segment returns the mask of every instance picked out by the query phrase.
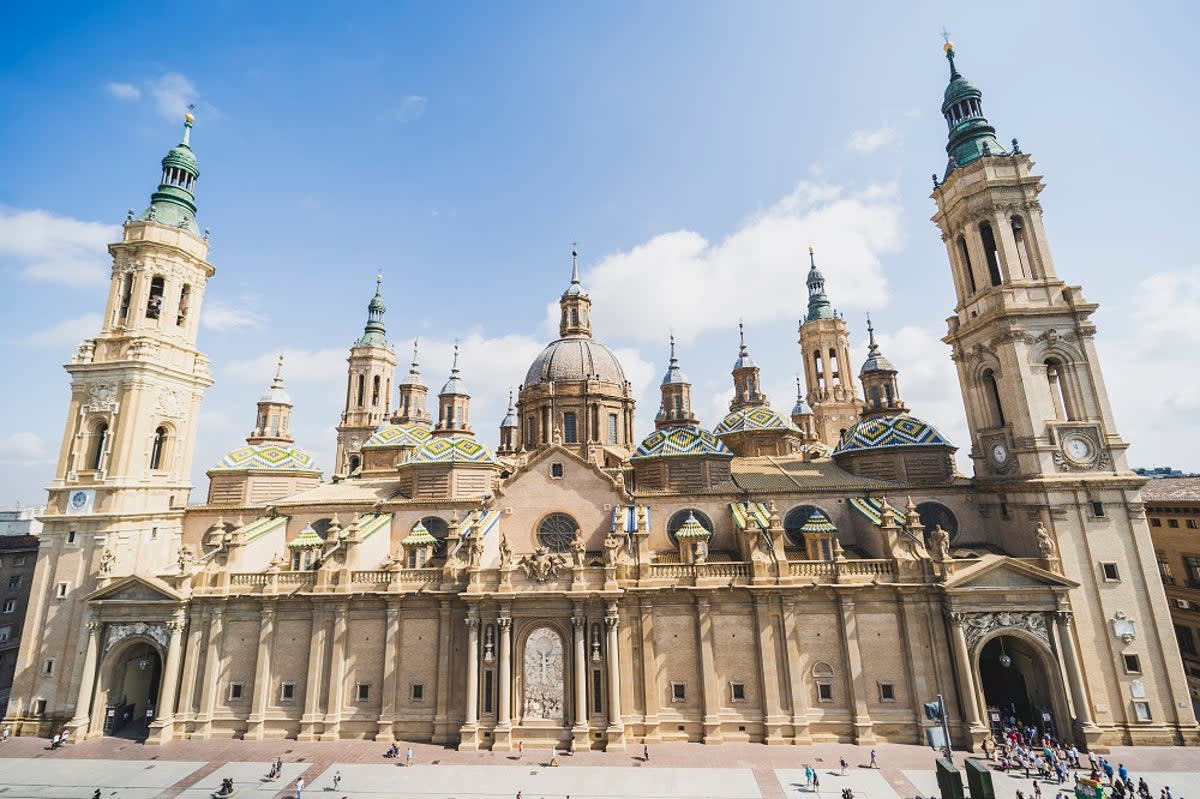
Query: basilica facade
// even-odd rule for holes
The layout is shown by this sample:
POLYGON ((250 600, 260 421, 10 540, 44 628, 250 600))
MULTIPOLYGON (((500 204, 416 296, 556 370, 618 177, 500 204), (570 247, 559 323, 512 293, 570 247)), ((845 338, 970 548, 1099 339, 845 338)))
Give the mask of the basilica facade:
POLYGON ((982 111, 980 91, 958 72, 948 44, 950 79, 944 95, 949 161, 931 196, 955 285, 946 338, 969 420, 972 478, 955 472, 952 443, 905 404, 899 370, 870 336, 867 362, 851 364, 848 327, 834 309, 812 252, 797 350, 806 382, 787 416, 772 409, 745 339, 734 354, 730 411, 711 431, 693 413, 690 385, 672 341, 654 431, 634 430, 634 394, 618 359, 593 333, 590 299, 575 269, 561 297, 560 335, 533 361, 501 424, 495 450, 477 436, 467 379, 455 365, 432 399, 415 350, 406 373, 388 336, 382 287, 376 289, 363 333, 350 349, 334 469, 327 477, 293 441, 283 364, 257 404, 249 437, 211 468, 203 504, 188 505, 198 410, 211 376, 196 343, 198 314, 213 268, 196 215, 198 164, 190 146, 191 116, 144 214, 126 219, 121 240, 109 246, 114 265, 102 327, 65 366, 72 379, 67 423, 49 495, 22 651, 6 722, 24 734, 72 729, 75 739, 134 731, 157 743, 180 738, 410 739, 505 752, 520 745, 618 749, 646 741, 928 742, 938 734, 923 706, 941 694, 954 742, 977 747, 1000 717, 1015 716, 1090 748, 1129 743, 1200 743, 1139 492, 1143 480, 1129 471, 1093 344, 1095 305, 1058 277, 1042 221, 1042 179, 1016 143, 1003 147, 982 111))

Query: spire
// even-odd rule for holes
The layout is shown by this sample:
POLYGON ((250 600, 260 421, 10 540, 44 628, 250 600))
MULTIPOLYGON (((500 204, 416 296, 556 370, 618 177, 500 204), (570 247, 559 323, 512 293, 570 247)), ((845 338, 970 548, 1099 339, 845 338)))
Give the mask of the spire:
POLYGON ((513 428, 517 427, 516 414, 514 404, 514 393, 510 387, 508 394, 508 401, 506 414, 500 427, 504 428, 509 427, 513 428))
POLYGON ((815 263, 814 247, 810 244, 808 250, 810 258, 810 269, 808 273, 806 282, 809 294, 808 308, 805 321, 811 321, 819 319, 834 319, 834 313, 830 302, 825 292, 825 279, 815 263))
POLYGON ((419 371, 418 355, 419 339, 414 339, 412 360, 409 372, 398 384, 399 397, 396 411, 391 420, 393 424, 418 424, 427 425, 431 421, 426 409, 427 388, 423 381, 419 371))
POLYGON ((860 371, 859 376, 862 383, 866 402, 862 412, 864 416, 903 413, 907 412, 907 408, 899 395, 898 387, 897 372, 891 361, 881 354, 880 348, 875 339, 873 325, 868 313, 867 320, 869 343, 868 356, 860 371))
POLYGON ((471 435, 468 416, 469 410, 469 396, 465 386, 459 375, 457 363, 460 344, 456 341, 454 345, 452 364, 449 378, 439 393, 439 412, 435 432, 440 435, 461 434, 471 435))
POLYGON ((675 341, 672 333, 670 337, 669 364, 660 387, 661 395, 660 407, 656 415, 655 424, 656 430, 681 425, 696 425, 698 421, 691 409, 691 385, 679 365, 675 351, 675 341))
POLYGON ((459 353, 459 344, 456 339, 453 349, 452 364, 449 378, 440 391, 440 395, 465 395, 466 391, 465 386, 459 376, 459 370, 457 366, 457 362, 459 353))
POLYGON ((413 340, 413 354, 410 369, 408 375, 401 381, 401 385, 407 384, 416 385, 422 385, 419 369, 418 352, 419 342, 419 338, 413 340))
POLYGON ((381 293, 382 273, 376 275, 376 292, 367 305, 368 313, 368 319, 362 336, 357 340, 356 345, 361 346, 388 347, 384 322, 384 316, 386 309, 381 293))
POLYGON ((746 368, 757 368, 755 363, 749 354, 747 344, 746 346, 744 335, 744 324, 740 319, 738 324, 739 332, 739 354, 734 366, 734 370, 746 368))
POLYGON ((689 382, 687 378, 683 373, 678 363, 675 352, 675 340, 673 334, 669 338, 670 346, 669 365, 666 373, 663 378, 662 385, 676 384, 689 382))
POLYGON ((578 264, 578 248, 573 244, 572 251, 572 270, 571 283, 560 299, 561 316, 560 321, 560 337, 577 336, 591 337, 590 310, 590 299, 580 284, 578 264))
POLYGON ((291 443, 293 439, 288 429, 292 407, 292 401, 285 389, 282 374, 284 356, 281 352, 278 358, 274 377, 268 390, 258 401, 255 429, 247 439, 247 443, 253 445, 273 443, 291 443))
POLYGON ((796 374, 796 401, 791 412, 793 417, 808 413, 803 399, 804 395, 802 387, 800 374, 796 374))
POLYGON ((197 236, 201 235, 195 216, 196 210, 194 188, 199 175, 198 163, 190 147, 190 136, 194 120, 193 114, 189 111, 184 118, 183 134, 180 143, 169 150, 161 162, 162 171, 160 185, 152 195, 149 208, 140 215, 139 220, 156 222, 165 225, 185 229, 197 236))
POLYGON ((954 169, 964 167, 984 157, 1010 155, 996 138, 994 129, 983 114, 981 102, 982 92, 958 72, 955 59, 956 55, 954 46, 944 31, 945 44, 943 48, 950 67, 949 83, 944 93, 942 112, 947 123, 949 132, 946 148, 948 156, 947 177, 954 169))
POLYGON ((756 364, 749 354, 744 335, 744 324, 739 320, 739 356, 733 367, 732 374, 734 381, 734 396, 730 404, 730 410, 735 411, 746 407, 767 405, 767 397, 760 392, 760 371, 756 364))

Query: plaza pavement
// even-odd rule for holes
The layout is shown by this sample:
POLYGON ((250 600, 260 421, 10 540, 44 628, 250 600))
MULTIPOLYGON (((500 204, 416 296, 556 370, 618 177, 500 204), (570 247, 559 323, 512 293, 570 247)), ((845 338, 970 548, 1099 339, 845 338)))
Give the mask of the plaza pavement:
MULTIPOLYGON (((400 742, 402 751, 411 745, 415 754, 413 767, 383 757, 385 742, 353 741, 306 743, 291 741, 179 741, 163 746, 144 746, 128 739, 106 738, 50 751, 45 739, 15 738, 0 744, 0 799, 89 799, 97 786, 105 799, 208 799, 225 777, 233 779, 242 799, 292 799, 296 778, 303 775, 307 784, 303 799, 383 799, 388 796, 421 799, 513 799, 520 790, 524 799, 782 799, 840 799, 842 789, 850 786, 856 799, 910 799, 930 796, 935 790, 932 751, 919 746, 883 745, 876 747, 881 769, 867 769, 870 747, 828 744, 788 747, 736 744, 708 747, 698 744, 651 744, 649 762, 643 762, 640 744, 623 753, 585 752, 573 756, 559 753, 559 767, 549 767, 550 751, 529 749, 522 753, 461 752, 427 744, 400 742), (821 792, 811 792, 804 783, 803 768, 808 763, 820 772, 821 792), (265 778, 276 756, 284 760, 284 775, 271 782, 265 778), (332 791, 333 774, 341 771, 340 790, 332 791), (837 761, 844 756, 850 765, 843 776, 837 761)), ((1109 759, 1127 764, 1135 776, 1146 776, 1155 797, 1169 784, 1176 799, 1200 799, 1200 749, 1164 748, 1115 748, 1109 759)), ((1031 796, 1032 780, 992 772, 998 799, 1014 799, 1018 789, 1031 796)), ((1057 786, 1043 785, 1043 799, 1054 799, 1057 786)))

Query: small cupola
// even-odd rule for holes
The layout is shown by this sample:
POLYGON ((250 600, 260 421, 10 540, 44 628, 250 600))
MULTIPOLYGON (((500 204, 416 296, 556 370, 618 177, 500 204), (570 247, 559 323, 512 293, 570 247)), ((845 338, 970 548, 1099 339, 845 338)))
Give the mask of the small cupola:
POLYGON ((561 316, 560 321, 560 337, 565 338, 575 336, 590 337, 592 332, 590 314, 591 300, 581 286, 578 267, 578 251, 572 249, 572 274, 570 284, 560 299, 561 316))
POLYGON ((438 435, 465 434, 469 436, 472 432, 469 423, 469 394, 460 376, 457 364, 459 349, 457 342, 454 346, 452 365, 449 377, 439 393, 439 413, 434 433, 438 435))
POLYGON ((676 359, 674 335, 670 335, 670 346, 669 364, 661 384, 661 404, 655 420, 656 430, 680 425, 696 425, 698 421, 691 407, 691 385, 676 359))
POLYGON ((199 236, 200 232, 196 219, 195 184, 199 175, 198 163, 190 147, 190 135, 195 118, 189 111, 184 118, 184 127, 181 142, 169 150, 161 162, 162 170, 160 184, 156 192, 152 192, 150 206, 138 219, 188 230, 192 234, 199 236))
POLYGON ((906 413, 908 409, 899 395, 897 375, 897 371, 889 359, 882 355, 874 335, 873 325, 868 315, 869 352, 859 375, 864 391, 865 403, 862 413, 864 417, 872 415, 906 413))

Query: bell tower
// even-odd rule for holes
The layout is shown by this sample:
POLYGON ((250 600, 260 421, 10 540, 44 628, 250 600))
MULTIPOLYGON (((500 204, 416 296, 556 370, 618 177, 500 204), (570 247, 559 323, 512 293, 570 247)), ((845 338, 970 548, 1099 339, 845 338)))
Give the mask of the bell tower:
POLYGON ((863 403, 858 398, 850 363, 849 335, 843 318, 835 312, 825 291, 824 276, 816 266, 814 250, 809 246, 810 269, 806 280, 809 296, 807 312, 799 327, 799 343, 801 347, 807 391, 806 400, 812 411, 812 421, 818 440, 831 447, 836 446, 843 431, 853 425, 859 418, 863 403))
POLYGON ((375 293, 368 305, 368 319, 363 333, 350 350, 345 408, 338 426, 335 475, 352 476, 361 466, 361 448, 374 432, 391 414, 392 381, 395 375, 396 357, 387 339, 384 323, 386 308, 381 293, 382 274, 377 276, 375 293))
POLYGON ((1014 139, 1010 150, 1001 146, 982 110, 981 92, 958 72, 952 43, 944 47, 950 74, 941 109, 948 125, 948 163, 941 183, 934 174, 935 221, 946 245, 957 300, 944 341, 952 347, 969 426, 977 507, 989 539, 1012 557, 1041 557, 1066 578, 1079 584, 1060 600, 1057 625, 1065 645, 1081 664, 1071 682, 1074 737, 1092 747, 1110 727, 1125 728, 1132 741, 1148 740, 1140 729, 1148 717, 1164 728, 1164 739, 1182 743, 1197 736, 1178 649, 1154 559, 1152 541, 1138 489, 1145 482, 1126 467, 1126 442, 1119 435, 1105 388, 1094 343, 1097 328, 1090 319, 1098 306, 1057 276, 1047 239, 1039 196, 1045 185, 1014 139), (1130 674, 1129 655, 1163 666, 1153 673, 1130 674), (1119 632, 1117 621, 1135 619, 1137 637, 1119 632))

